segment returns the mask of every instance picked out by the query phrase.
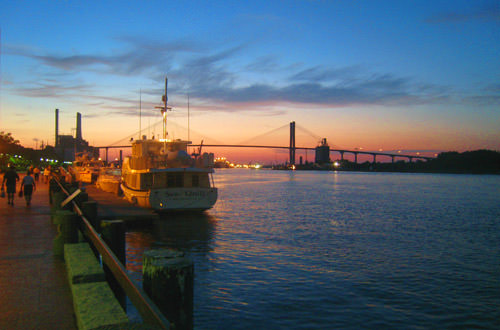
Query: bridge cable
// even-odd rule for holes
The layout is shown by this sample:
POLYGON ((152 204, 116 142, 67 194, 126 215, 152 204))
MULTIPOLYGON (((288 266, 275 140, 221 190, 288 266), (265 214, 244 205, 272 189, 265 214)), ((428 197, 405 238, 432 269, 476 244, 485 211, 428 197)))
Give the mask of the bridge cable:
POLYGON ((287 124, 278 128, 272 129, 272 130, 267 132, 253 137, 249 139, 239 143, 236 144, 241 145, 249 144, 250 142, 262 137, 267 136, 278 131, 290 126, 287 124))

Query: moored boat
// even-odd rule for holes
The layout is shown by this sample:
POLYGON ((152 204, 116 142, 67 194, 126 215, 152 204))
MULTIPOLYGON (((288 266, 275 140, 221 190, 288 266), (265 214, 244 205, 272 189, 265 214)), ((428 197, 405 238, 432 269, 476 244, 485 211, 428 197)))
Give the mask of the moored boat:
POLYGON ((121 173, 121 169, 119 168, 106 167, 100 169, 99 175, 96 181, 96 187, 104 191, 113 193, 118 195, 120 193, 121 173))
POLYGON ((207 154, 190 156, 186 147, 192 142, 181 140, 167 140, 166 126, 167 94, 167 78, 165 85, 164 107, 161 107, 164 122, 163 129, 163 140, 148 139, 144 136, 141 140, 132 141, 132 155, 125 158, 122 167, 122 177, 121 188, 126 199, 130 202, 142 207, 149 208, 159 212, 174 211, 201 211, 209 209, 216 203, 218 191, 213 182, 213 154, 207 154))
POLYGON ((104 165, 103 161, 93 158, 89 157, 89 155, 83 152, 75 155, 75 160, 72 165, 69 169, 74 176, 76 181, 88 183, 92 183, 96 181, 99 175, 100 170, 104 165))

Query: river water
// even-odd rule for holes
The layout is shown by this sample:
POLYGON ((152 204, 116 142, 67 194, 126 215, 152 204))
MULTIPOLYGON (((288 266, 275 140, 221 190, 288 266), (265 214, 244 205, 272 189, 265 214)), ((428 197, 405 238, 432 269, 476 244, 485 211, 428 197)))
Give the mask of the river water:
POLYGON ((201 215, 171 216, 148 227, 131 229, 127 234, 127 268, 136 281, 141 282, 141 262, 143 251, 151 248, 166 247, 182 250, 193 259, 195 267, 194 307, 195 329, 443 329, 500 329, 500 176, 428 174, 246 170, 216 170, 215 180, 219 190, 219 198, 215 208, 201 215))

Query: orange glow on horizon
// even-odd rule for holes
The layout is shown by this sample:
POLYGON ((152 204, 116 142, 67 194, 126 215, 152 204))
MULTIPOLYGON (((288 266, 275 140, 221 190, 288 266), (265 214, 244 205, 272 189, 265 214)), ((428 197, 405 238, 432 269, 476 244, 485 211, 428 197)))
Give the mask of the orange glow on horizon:
MULTIPOLYGON (((193 105, 191 112, 190 140, 195 144, 232 144, 289 146, 289 123, 294 120, 297 126, 296 133, 296 146, 314 148, 322 138, 326 138, 331 149, 340 149, 384 152, 405 154, 404 150, 430 150, 429 154, 421 154, 431 156, 442 151, 462 151, 484 149, 499 150, 500 132, 485 132, 481 134, 474 134, 472 130, 461 133, 460 127, 440 127, 438 122, 419 126, 408 120, 399 122, 400 118, 388 117, 388 110, 374 109, 379 113, 371 113, 363 109, 341 109, 337 110, 325 109, 320 105, 308 104, 295 104, 284 102, 251 102, 249 103, 223 103, 217 107, 211 104, 193 105), (261 110, 268 109, 267 115, 261 110), (315 110, 314 117, 310 112, 315 110)), ((118 142, 118 145, 130 145, 130 136, 136 139, 143 135, 161 137, 163 127, 147 127, 152 123, 162 122, 160 115, 142 120, 142 132, 139 134, 139 119, 132 116, 118 117, 86 117, 85 112, 81 110, 83 117, 83 138, 93 146, 103 146, 118 142)), ((10 133, 25 147, 34 147, 54 143, 53 110, 48 111, 40 120, 27 123, 14 129, 7 127, 2 129, 10 133)), ((288 149, 210 148, 203 147, 203 151, 213 152, 216 156, 223 155, 232 161, 244 162, 256 161, 268 163, 282 163, 288 161, 288 149)), ((169 138, 188 139, 186 108, 174 109, 168 121, 169 138)), ((74 113, 66 110, 60 124, 60 134, 72 134, 71 128, 74 127, 74 113)), ((314 151, 309 152, 297 151, 297 162, 301 155, 304 161, 314 161, 314 151)), ((117 158, 120 153, 110 150, 108 157, 112 159, 117 158)), ((11 121, 16 118, 10 114, 2 117, 11 121)), ((353 155, 347 154, 343 157, 352 159, 353 155)), ((127 156, 127 149, 123 149, 123 156, 127 156)), ((337 155, 332 153, 332 159, 337 155)))

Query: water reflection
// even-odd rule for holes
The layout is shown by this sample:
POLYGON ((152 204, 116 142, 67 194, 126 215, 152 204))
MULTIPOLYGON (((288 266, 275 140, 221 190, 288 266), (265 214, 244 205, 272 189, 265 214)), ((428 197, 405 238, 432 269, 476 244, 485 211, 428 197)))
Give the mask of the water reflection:
POLYGON ((207 213, 194 213, 190 214, 166 214, 161 217, 159 221, 154 222, 151 230, 151 234, 155 240, 154 245, 178 249, 187 252, 208 252, 212 250, 212 241, 215 234, 216 226, 216 217, 207 213))
POLYGON ((183 251, 189 254, 196 253, 199 257, 213 250, 212 242, 215 234, 216 226, 216 217, 207 213, 191 214, 165 214, 161 216, 159 220, 154 221, 150 226, 142 228, 135 228, 126 234, 127 256, 127 268, 131 275, 135 280, 140 281, 142 272, 142 256, 144 251, 154 248, 169 248, 183 251))
POLYGON ((135 229, 127 234, 128 269, 140 281, 143 250, 164 247, 185 251, 195 264, 195 329, 241 329, 256 328, 305 329, 341 328, 345 329, 378 328, 454 328, 465 318, 478 320, 469 327, 492 328, 498 317, 499 297, 491 293, 498 287, 499 233, 500 204, 498 195, 499 177, 475 178, 471 182, 467 176, 325 172, 235 171, 218 171, 219 199, 214 208, 207 213, 195 215, 169 215, 145 228, 135 229))
POLYGON ((132 232, 126 232, 126 268, 130 276, 133 280, 137 282, 141 282, 142 278, 142 257, 145 250, 149 249, 154 241, 154 239, 152 235, 146 232, 136 231, 132 232))

